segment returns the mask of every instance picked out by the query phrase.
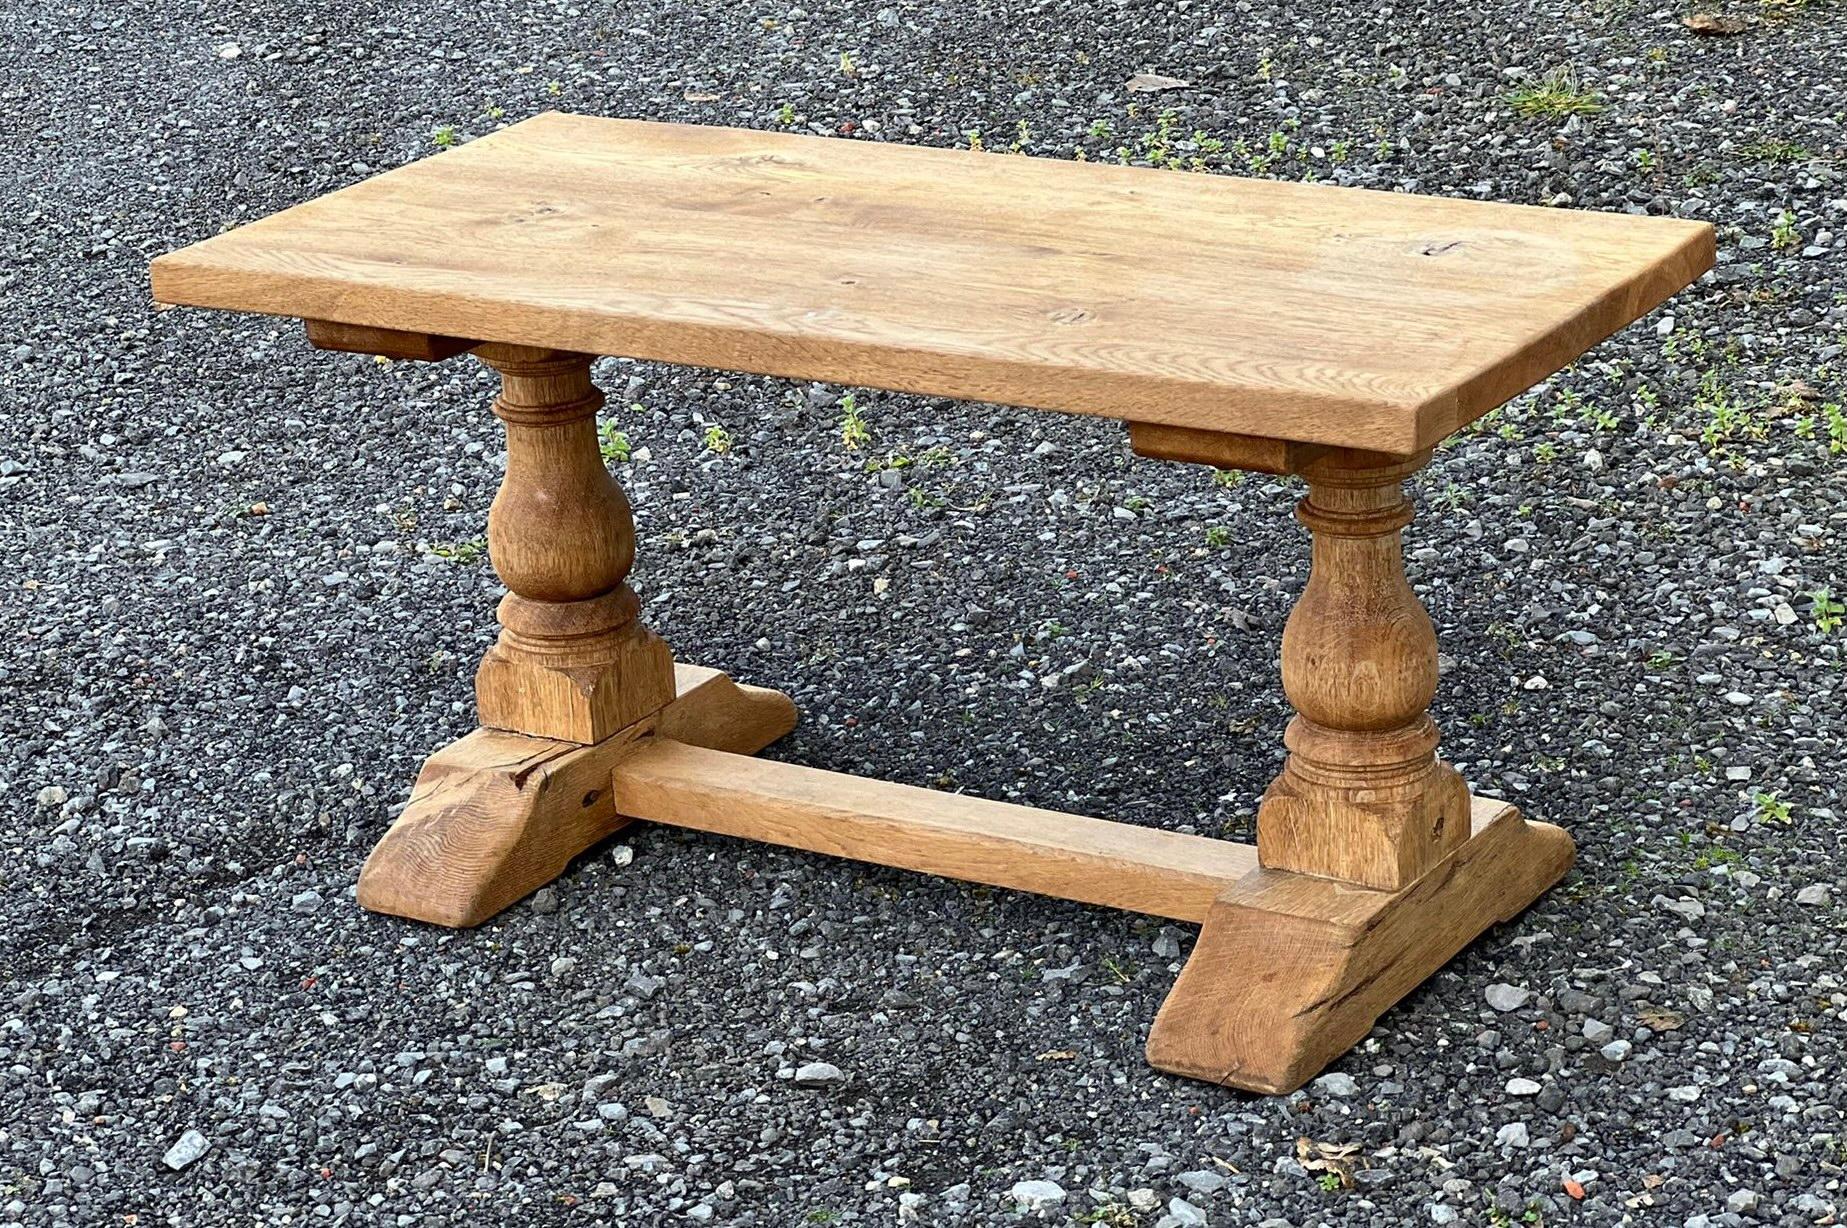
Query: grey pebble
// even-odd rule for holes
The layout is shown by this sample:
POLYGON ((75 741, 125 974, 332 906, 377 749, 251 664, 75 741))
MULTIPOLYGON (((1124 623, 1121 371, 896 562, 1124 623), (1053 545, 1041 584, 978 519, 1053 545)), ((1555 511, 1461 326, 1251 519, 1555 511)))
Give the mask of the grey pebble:
POLYGON ((830 1063, 822 1062, 812 1062, 799 1066, 794 1075, 794 1081, 797 1086, 808 1088, 828 1088, 843 1084, 846 1080, 846 1075, 840 1068, 830 1063))
POLYGON ((205 1155, 211 1145, 208 1139, 196 1129, 188 1129, 167 1149, 162 1158, 163 1165, 175 1171, 184 1170, 205 1155))
POLYGON ((1503 982, 1492 984, 1485 991, 1486 1002, 1496 1011, 1507 1012, 1517 1010, 1526 1005, 1531 998, 1531 992, 1524 988, 1503 982))
POLYGON ((1016 1207, 1026 1212, 1035 1214, 1049 1211, 1062 1205, 1066 1199, 1066 1191, 1057 1183, 1049 1180, 1036 1179, 1017 1182, 1010 1189, 1009 1196, 1016 1207))

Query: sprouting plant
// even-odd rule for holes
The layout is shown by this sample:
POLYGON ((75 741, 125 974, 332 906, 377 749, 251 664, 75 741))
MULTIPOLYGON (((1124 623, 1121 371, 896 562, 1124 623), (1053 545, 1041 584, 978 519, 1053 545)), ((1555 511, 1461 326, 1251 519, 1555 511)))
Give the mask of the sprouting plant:
POLYGON ((1556 445, 1549 441, 1541 441, 1535 445, 1533 449, 1535 460, 1542 464, 1550 464, 1557 459, 1558 453, 1556 445))
POLYGON ((1232 488, 1242 483, 1246 477, 1245 471, 1233 469, 1214 469, 1212 477, 1213 485, 1220 488, 1232 488))
POLYGON ((731 434, 721 425, 714 423, 707 426, 703 438, 704 447, 712 453, 721 455, 730 451, 733 445, 731 434))
POLYGON ((1017 121, 1015 138, 1008 151, 1016 154, 1022 153, 1034 138, 1034 134, 1027 120, 1023 118, 1017 121))
POLYGON ((1702 850, 1693 860, 1693 868, 1700 870, 1709 870, 1718 865, 1730 865, 1739 863, 1743 858, 1736 851, 1719 845, 1714 845, 1702 850))
POLYGON ((781 125, 786 127, 793 126, 796 121, 796 112, 794 106, 788 102, 783 102, 779 108, 777 114, 777 120, 781 125))
POLYGON ((838 69, 841 76, 854 77, 858 72, 858 66, 855 58, 851 52, 842 51, 839 58, 838 69))
POLYGON ((843 446, 852 449, 857 449, 870 441, 871 436, 864 417, 864 412, 859 406, 855 395, 850 392, 843 396, 840 403, 842 414, 840 429, 840 436, 843 446))
POLYGON ((1316 1177, 1316 1183, 1323 1192, 1331 1194, 1338 1193, 1342 1188, 1342 1182, 1340 1176, 1334 1172, 1323 1172, 1316 1177))
POLYGON ((631 444, 625 433, 618 428, 614 422, 606 420, 599 425, 598 432, 599 449, 605 463, 628 463, 631 458, 631 444))
POLYGON ((1571 401, 1580 421, 1592 424, 1605 431, 1615 430, 1620 421, 1615 414, 1607 409, 1590 402, 1581 397, 1574 396, 1571 401))
POLYGON ((1774 250, 1786 250, 1797 246, 1801 240, 1801 234, 1797 228, 1794 214, 1788 210, 1779 211, 1771 232, 1771 245, 1774 250))
POLYGON ((445 125, 436 129, 431 136, 432 143, 439 148, 448 148, 454 146, 458 140, 457 129, 452 125, 445 125))
POLYGON ((982 152, 986 149, 979 129, 969 129, 967 135, 970 152, 982 152))
POLYGON ((1740 156, 1775 163, 1796 163, 1809 161, 1812 156, 1811 152, 1802 145, 1780 138, 1762 138, 1740 145, 1737 152, 1740 156))
POLYGON ((1710 370, 1702 377, 1699 392, 1695 400, 1696 407, 1705 411, 1707 418, 1701 432, 1701 439, 1710 454, 1717 455, 1725 451, 1720 445, 1740 436, 1760 440, 1767 434, 1768 424, 1752 415, 1749 408, 1735 400, 1724 385, 1717 370, 1710 370))
POLYGON ((1093 139, 1106 140, 1113 135, 1111 126, 1106 119, 1100 118, 1092 122, 1088 130, 1088 135, 1093 139))
POLYGON ((1821 586, 1807 593, 1811 603, 1811 608, 1816 628, 1824 634, 1830 634, 1839 629, 1847 617, 1847 604, 1836 598, 1828 586, 1821 586))
POLYGON ((1207 528, 1205 535, 1205 539, 1208 546, 1216 548, 1222 548, 1231 544, 1232 536, 1228 527, 1214 525, 1207 528))
POLYGON ((1516 113, 1529 118, 1563 118, 1573 115, 1595 114, 1605 109, 1596 92, 1583 89, 1568 71, 1556 70, 1541 80, 1521 85, 1505 95, 1505 100, 1516 113))
POLYGON ((1827 429, 1828 448, 1830 455, 1839 455, 1847 452, 1847 413, 1839 402, 1830 402, 1821 405, 1821 414, 1827 429))
POLYGON ((1076 1213, 1075 1222, 1088 1228, 1136 1228, 1140 1221, 1132 1208, 1119 1202, 1109 1199, 1090 1209, 1076 1213))
POLYGON ((1154 127, 1142 134, 1138 142, 1150 165, 1157 167, 1165 167, 1179 164, 1173 152, 1179 117, 1173 108, 1165 108, 1157 115, 1154 127))
POLYGON ((430 553, 436 557, 466 564, 474 564, 486 555, 486 542, 481 537, 453 543, 431 543, 428 548, 430 553))
POLYGON ((1775 821, 1787 824, 1792 822, 1792 805, 1781 799, 1779 793, 1774 791, 1755 791, 1752 800, 1757 818, 1761 821, 1775 821))

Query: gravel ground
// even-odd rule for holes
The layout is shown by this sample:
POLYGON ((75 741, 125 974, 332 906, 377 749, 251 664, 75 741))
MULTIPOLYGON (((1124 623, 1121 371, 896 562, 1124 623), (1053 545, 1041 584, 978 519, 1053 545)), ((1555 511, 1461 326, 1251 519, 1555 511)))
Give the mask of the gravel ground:
MULTIPOLYGON (((1846 949, 1841 598, 1847 591, 1847 421, 1841 418, 1847 199, 1839 5, 1733 3, 1743 34, 1696 36, 1673 9, 1616 0, 1312 5, 1168 3, 511 6, 21 1, 0 14, 0 208, 0 543, 16 576, 0 589, 0 1222, 30 1224, 992 1224, 1830 1224, 1847 1205, 1846 949), (1453 659, 1437 702, 1448 753, 1475 785, 1573 830, 1583 857, 1565 885, 1448 966, 1304 1094, 1259 1099, 1153 1073, 1139 1050, 1193 932, 1125 915, 670 831, 634 829, 486 928, 454 934, 360 913, 351 884, 426 752, 469 727, 471 668, 495 630, 481 523, 502 463, 483 372, 312 353, 292 325, 151 307, 144 264, 157 253, 550 107, 1193 168, 1712 220, 1722 236, 1715 275, 1443 450, 1421 480, 1411 568, 1453 659), (1351 1148, 1351 1188, 1314 1167, 1318 1144, 1351 1148), (1125 88, 1142 71, 1191 82, 1153 95, 1125 88)), ((870 440, 843 446, 845 390, 608 361, 602 368, 643 540, 636 585, 679 654, 792 692, 805 720, 773 753, 802 763, 1245 839, 1254 802, 1281 759, 1277 632, 1307 567, 1288 483, 1131 459, 1118 426, 857 390, 870 440)))

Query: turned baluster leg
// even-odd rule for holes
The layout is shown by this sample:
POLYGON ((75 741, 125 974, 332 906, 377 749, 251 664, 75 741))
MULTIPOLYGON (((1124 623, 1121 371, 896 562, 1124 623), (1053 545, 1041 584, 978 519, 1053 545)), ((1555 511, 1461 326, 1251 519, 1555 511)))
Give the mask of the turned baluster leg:
POLYGON ((667 646, 638 620, 638 599, 625 582, 636 553, 630 504, 600 459, 594 417, 604 398, 590 380, 588 355, 499 344, 479 346, 474 353, 503 377, 494 412, 506 423, 508 471, 489 512, 488 541, 492 564, 509 591, 498 607, 502 634, 481 664, 475 682, 482 725, 571 742, 594 744, 662 707, 674 698, 673 660, 667 646))
POLYGON ((1428 712, 1437 684, 1437 644, 1433 624, 1404 576, 1400 533, 1414 515, 1402 483, 1427 460, 1428 454, 1405 460, 1334 450, 1303 470, 1310 488, 1296 515, 1313 533, 1311 576, 1283 631, 1282 664, 1284 689, 1297 712, 1284 737, 1291 754, 1258 810, 1258 848, 1262 865, 1389 889, 1403 888, 1469 838, 1470 796, 1458 772, 1435 757, 1439 734, 1428 712))
POLYGON ((490 343, 473 351, 503 376, 494 411, 507 425, 508 471, 489 513, 489 549, 494 566, 509 590, 498 611, 503 631, 476 674, 481 727, 428 758, 405 809, 369 857, 357 887, 365 908, 452 926, 476 925, 559 875, 571 859, 628 822, 615 808, 610 775, 624 755, 656 733, 695 745, 748 755, 790 730, 796 718, 793 703, 779 692, 737 685, 722 673, 675 664, 666 645, 638 620, 636 597, 625 582, 636 552, 630 505, 600 460, 594 418, 603 398, 590 381, 588 355, 490 343))
POLYGON ((1436 757, 1437 731, 1427 711, 1438 681, 1435 629, 1404 576, 1399 535, 1413 514, 1402 483, 1426 461, 1329 449, 1290 466, 1310 483, 1297 515, 1313 533, 1312 576, 1283 633, 1283 681, 1297 714, 1286 733, 1289 759, 1259 805, 1257 869, 1220 894, 1204 922, 1198 943, 1149 1033, 1148 1058, 1159 1069, 1259 1091, 1291 1092, 1366 1033, 1380 1014, 1489 926, 1516 914, 1569 869, 1573 843, 1559 827, 1527 821, 1507 803, 1471 797, 1456 771, 1436 757))

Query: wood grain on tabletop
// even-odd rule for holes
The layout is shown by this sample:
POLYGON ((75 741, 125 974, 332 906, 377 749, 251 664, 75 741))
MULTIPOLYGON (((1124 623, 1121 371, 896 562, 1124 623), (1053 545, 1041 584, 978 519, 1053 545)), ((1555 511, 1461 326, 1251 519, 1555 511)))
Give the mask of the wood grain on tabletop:
POLYGON ((156 259, 154 297, 171 302, 884 388, 1404 454, 1429 445, 1562 366, 1698 277, 1713 262, 1712 228, 1701 223, 777 133, 548 113, 156 259))

